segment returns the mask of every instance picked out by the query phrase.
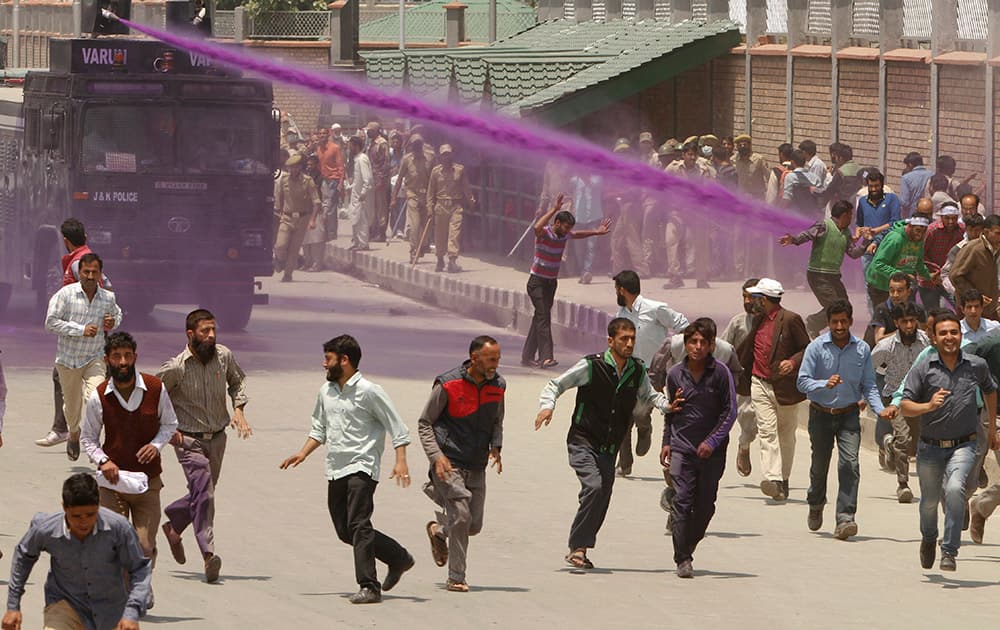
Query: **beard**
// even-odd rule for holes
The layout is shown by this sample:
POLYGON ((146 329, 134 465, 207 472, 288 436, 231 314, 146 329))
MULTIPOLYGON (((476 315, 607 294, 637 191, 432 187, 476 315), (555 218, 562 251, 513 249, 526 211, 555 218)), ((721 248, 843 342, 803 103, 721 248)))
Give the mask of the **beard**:
POLYGON ((627 306, 626 305, 626 301, 624 296, 618 293, 617 298, 617 302, 618 306, 623 307, 627 306))
POLYGON ((750 302, 748 303, 744 303, 743 306, 746 314, 752 315, 756 313, 755 302, 750 302))
POLYGON ((338 363, 327 368, 326 378, 328 382, 338 382, 343 375, 343 368, 338 363))
POLYGON ((899 332, 901 342, 902 341, 905 345, 910 345, 916 341, 917 337, 917 330, 915 330, 909 334, 903 333, 901 329, 899 332))
POLYGON ((210 341, 200 341, 196 339, 191 340, 192 349, 202 362, 206 363, 214 357, 216 353, 216 343, 214 340, 210 341))
POLYGON ((136 372, 134 364, 124 367, 111 368, 111 378, 117 383, 126 383, 132 381, 135 377, 136 372))

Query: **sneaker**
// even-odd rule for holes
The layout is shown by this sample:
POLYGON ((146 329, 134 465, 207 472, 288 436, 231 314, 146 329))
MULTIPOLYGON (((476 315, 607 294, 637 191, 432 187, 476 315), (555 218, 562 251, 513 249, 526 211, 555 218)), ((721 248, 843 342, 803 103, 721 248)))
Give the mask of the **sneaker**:
POLYGON ((951 572, 956 571, 957 565, 955 557, 943 551, 942 556, 940 561, 939 568, 942 571, 946 571, 951 572))
POLYGON ((79 440, 71 440, 67 439, 66 444, 66 450, 67 456, 70 461, 78 461, 80 454, 80 444, 79 440))
POLYGON ((905 504, 910 503, 913 499, 913 494, 908 485, 902 484, 897 488, 896 494, 898 502, 905 504))
POLYGON ((766 479, 760 482, 760 489, 762 493, 770 498, 777 500, 780 494, 784 500, 783 491, 783 487, 780 481, 775 481, 766 479))
POLYGON ((839 523, 838 523, 834 531, 834 537, 840 540, 846 540, 852 536, 856 535, 858 531, 858 525, 853 521, 844 521, 839 523))
POLYGON ((407 558, 402 565, 395 567, 390 567, 383 581, 382 588, 385 591, 389 591, 398 584, 403 574, 414 566, 415 561, 411 554, 407 554, 407 558))
POLYGON ((369 604, 380 603, 382 599, 380 592, 370 587, 364 586, 356 593, 349 597, 349 602, 352 604, 369 604))
POLYGON ((42 447, 49 447, 57 445, 67 441, 68 439, 68 433, 63 433, 52 431, 50 431, 45 437, 35 440, 35 444, 42 447))
POLYGON ((581 284, 588 285, 592 283, 592 273, 588 272, 583 273, 578 282, 581 284))
POLYGON ((662 286, 663 289, 676 289, 684 287, 684 283, 682 279, 678 277, 673 277, 666 282, 662 286))
POLYGON ((651 440, 652 428, 648 429, 641 429, 637 430, 637 440, 635 448, 635 452, 636 456, 643 456, 647 454, 651 446, 651 440))
POLYGON ((217 582, 220 576, 222 561, 218 555, 213 554, 205 560, 205 574, 207 583, 213 583, 217 582))
POLYGON ((823 514, 824 506, 810 506, 807 521, 807 526, 810 531, 816 531, 821 528, 823 520, 823 514))
POLYGON ((676 573, 677 577, 682 578, 694 578, 692 562, 689 560, 684 560, 677 565, 677 569, 676 573))
POLYGON ((933 539, 925 539, 921 541, 919 553, 921 567, 925 569, 931 569, 934 563, 936 552, 936 541, 933 539))
POLYGON ((737 453, 736 466, 738 474, 743 477, 748 477, 752 471, 752 466, 749 448, 739 448, 737 453))

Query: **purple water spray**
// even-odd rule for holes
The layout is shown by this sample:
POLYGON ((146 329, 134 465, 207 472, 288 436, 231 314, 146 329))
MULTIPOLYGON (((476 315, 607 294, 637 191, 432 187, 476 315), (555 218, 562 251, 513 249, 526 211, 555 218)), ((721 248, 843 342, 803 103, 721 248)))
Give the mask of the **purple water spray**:
POLYGON ((250 71, 275 81, 300 87, 325 96, 331 96, 472 134, 478 138, 513 150, 571 162, 585 171, 593 171, 645 189, 657 191, 671 202, 692 212, 710 208, 717 217, 716 222, 746 221, 759 226, 781 226, 794 231, 812 223, 806 218, 736 194, 713 182, 692 180, 668 174, 634 159, 621 158, 595 145, 570 135, 485 112, 474 114, 460 107, 428 103, 402 93, 389 93, 368 85, 335 79, 326 74, 283 64, 228 47, 152 28, 121 19, 129 27, 173 46, 206 56, 224 64, 250 71))

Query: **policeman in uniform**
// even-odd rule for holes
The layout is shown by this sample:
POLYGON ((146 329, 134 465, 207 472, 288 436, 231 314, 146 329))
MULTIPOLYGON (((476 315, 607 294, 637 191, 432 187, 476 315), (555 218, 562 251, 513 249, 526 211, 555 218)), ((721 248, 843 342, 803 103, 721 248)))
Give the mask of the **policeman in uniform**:
POLYGON ((373 178, 373 188, 371 192, 374 203, 374 212, 369 228, 370 242, 385 242, 388 223, 390 196, 390 147, 385 137, 381 135, 381 125, 376 122, 370 122, 366 127, 366 132, 369 139, 367 153, 371 166, 373 178))
POLYGON ((275 271, 283 271, 282 282, 291 282, 293 273, 297 265, 299 252, 307 231, 314 228, 321 208, 321 201, 314 181, 303 174, 304 162, 300 153, 294 153, 285 163, 288 173, 279 180, 275 202, 275 206, 280 212, 280 221, 274 249, 275 271))
POLYGON ((396 199, 401 185, 404 189, 406 198, 406 222, 409 227, 410 261, 412 265, 424 252, 418 250, 425 225, 430 218, 427 203, 427 191, 435 154, 431 148, 425 146, 422 136, 416 133, 410 136, 409 145, 410 150, 404 155, 401 161, 398 175, 391 198, 396 199))
POLYGON ((467 201, 471 204, 476 203, 468 187, 464 166, 453 162, 452 147, 446 143, 439 147, 439 164, 433 168, 429 180, 427 195, 427 206, 433 210, 437 262, 436 271, 440 272, 445 270, 444 257, 446 251, 449 258, 447 270, 450 274, 462 271, 456 262, 459 252, 459 240, 462 222, 463 204, 467 201))

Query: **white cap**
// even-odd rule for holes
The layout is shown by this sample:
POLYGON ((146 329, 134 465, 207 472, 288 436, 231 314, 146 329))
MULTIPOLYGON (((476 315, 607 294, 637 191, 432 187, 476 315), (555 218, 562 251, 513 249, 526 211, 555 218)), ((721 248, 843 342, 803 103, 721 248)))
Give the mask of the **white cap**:
POLYGON ((769 278, 761 278, 755 286, 746 289, 747 292, 751 294, 761 294, 770 297, 779 298, 783 295, 784 291, 783 287, 780 282, 769 278))
POLYGON ((928 227, 930 223, 926 217, 920 216, 913 216, 908 219, 907 222, 910 225, 917 226, 928 227))
POLYGON ((341 125, 339 123, 335 123, 331 125, 330 130, 332 131, 336 131, 341 129, 341 125))

